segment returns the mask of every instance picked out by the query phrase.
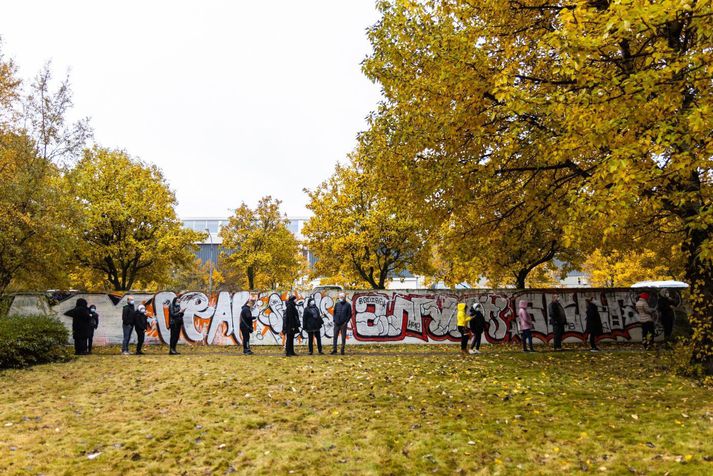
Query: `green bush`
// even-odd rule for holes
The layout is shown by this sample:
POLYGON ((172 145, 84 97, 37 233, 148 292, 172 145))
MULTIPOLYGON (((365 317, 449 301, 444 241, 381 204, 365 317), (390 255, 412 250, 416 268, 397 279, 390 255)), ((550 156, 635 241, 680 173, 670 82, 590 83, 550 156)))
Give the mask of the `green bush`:
POLYGON ((58 319, 47 316, 11 316, 0 318, 0 368, 20 368, 37 364, 68 360, 72 357, 68 345, 69 331, 58 319))

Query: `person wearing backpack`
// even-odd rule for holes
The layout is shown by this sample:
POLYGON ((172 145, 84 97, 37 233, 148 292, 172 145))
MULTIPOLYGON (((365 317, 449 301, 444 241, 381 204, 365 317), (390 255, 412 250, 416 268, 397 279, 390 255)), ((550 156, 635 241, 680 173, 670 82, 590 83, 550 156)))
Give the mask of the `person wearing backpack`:
POLYGON ((309 355, 313 355, 314 345, 314 339, 317 343, 318 354, 323 354, 320 329, 323 327, 323 321, 320 312, 315 303, 314 299, 310 297, 307 302, 307 306, 303 312, 303 327, 308 335, 308 347, 309 355))
POLYGON ((98 328, 99 320, 99 316, 96 310, 96 305, 89 305, 90 317, 89 325, 87 331, 87 354, 91 354, 92 350, 94 331, 98 328))
POLYGON ((170 336, 169 347, 170 345, 169 355, 178 355, 176 348, 180 335, 180 330, 183 324, 184 317, 184 313, 180 308, 180 304, 177 295, 172 301, 169 308, 169 316, 170 336))
POLYGON ((485 324, 484 310, 482 304, 476 302, 471 307, 469 313, 471 318, 469 322, 470 331, 473 335, 470 351, 471 354, 480 354, 479 350, 481 343, 482 334, 484 330, 485 324))

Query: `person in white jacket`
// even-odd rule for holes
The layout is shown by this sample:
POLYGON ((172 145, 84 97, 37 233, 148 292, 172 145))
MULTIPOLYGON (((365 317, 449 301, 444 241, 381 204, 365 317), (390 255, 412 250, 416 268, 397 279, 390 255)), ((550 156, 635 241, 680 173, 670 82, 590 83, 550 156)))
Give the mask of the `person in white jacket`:
POLYGON ((644 292, 640 294, 635 306, 637 311, 642 328, 642 340, 644 349, 648 350, 653 344, 655 328, 654 321, 654 311, 648 304, 649 294, 644 292))

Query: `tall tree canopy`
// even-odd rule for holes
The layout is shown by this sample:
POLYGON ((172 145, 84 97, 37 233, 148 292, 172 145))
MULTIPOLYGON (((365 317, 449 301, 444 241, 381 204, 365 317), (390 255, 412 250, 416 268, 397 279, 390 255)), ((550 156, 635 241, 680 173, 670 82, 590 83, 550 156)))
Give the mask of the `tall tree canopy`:
POLYGON ((287 219, 280 211, 281 201, 268 196, 262 198, 254 210, 243 203, 236 209, 227 226, 223 227, 220 232, 223 250, 220 257, 220 268, 227 285, 244 289, 291 287, 298 278, 304 266, 298 241, 287 228, 287 219))
POLYGON ((175 212, 176 200, 158 167, 133 159, 124 151, 96 147, 85 151, 84 156, 69 173, 67 177, 75 197, 84 209, 78 231, 82 241, 76 254, 81 267, 75 273, 81 287, 109 286, 115 290, 128 290, 138 285, 145 287, 157 287, 170 282, 172 271, 176 268, 193 265, 195 244, 203 235, 183 227, 175 212))
POLYGON ((713 263, 711 187, 713 93, 713 13, 711 1, 678 0, 614 2, 594 0, 548 3, 527 1, 401 0, 378 2, 383 18, 368 32, 375 52, 364 63, 365 74, 382 85, 385 99, 371 119, 371 128, 360 138, 372 171, 395 179, 389 193, 422 210, 423 219, 443 223, 456 208, 488 205, 480 199, 509 191, 515 199, 491 202, 494 214, 520 225, 548 217, 562 233, 558 243, 583 251, 616 244, 624 233, 678 244, 685 256, 685 277, 692 286, 695 358, 713 363, 713 263))
POLYGON ((417 272, 427 270, 429 263, 429 249, 427 245, 427 230, 397 201, 381 195, 379 191, 380 177, 362 173, 355 162, 347 166, 337 166, 333 175, 314 190, 308 192, 310 199, 308 208, 314 213, 302 231, 308 239, 310 248, 317 258, 316 273, 322 276, 343 276, 350 282, 363 282, 375 289, 384 289, 388 280, 401 271, 417 272))

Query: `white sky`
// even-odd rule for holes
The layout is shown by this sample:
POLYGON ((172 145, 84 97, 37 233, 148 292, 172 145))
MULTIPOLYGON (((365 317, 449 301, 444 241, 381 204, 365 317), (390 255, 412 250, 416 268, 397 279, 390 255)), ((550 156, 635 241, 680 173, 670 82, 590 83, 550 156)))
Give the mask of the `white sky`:
POLYGON ((48 59, 57 78, 64 76, 69 69, 77 116, 89 116, 99 145, 125 149, 131 154, 161 166, 179 201, 179 216, 226 216, 243 201, 253 206, 266 194, 283 200, 283 209, 289 216, 307 215, 305 187, 312 188, 330 175, 336 163, 355 147, 355 134, 366 127, 365 116, 376 107, 380 90, 361 74, 360 63, 371 49, 364 30, 379 19, 372 0, 196 1, 4 1, 0 13, 0 35, 4 54, 14 59, 23 78, 31 78, 48 59))

